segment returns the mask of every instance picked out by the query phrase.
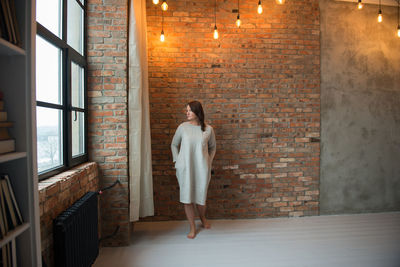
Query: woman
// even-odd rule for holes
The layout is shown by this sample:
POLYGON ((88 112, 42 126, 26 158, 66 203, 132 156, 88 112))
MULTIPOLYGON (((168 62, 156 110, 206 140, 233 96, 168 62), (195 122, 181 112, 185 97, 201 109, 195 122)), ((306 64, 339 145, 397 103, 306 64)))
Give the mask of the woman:
POLYGON ((206 230, 211 227, 205 216, 206 210, 206 201, 207 191, 211 175, 211 166, 216 150, 216 146, 215 135, 213 129, 210 125, 206 125, 204 121, 204 112, 201 103, 197 101, 193 101, 187 104, 186 109, 187 122, 180 124, 176 131, 172 141, 171 147, 173 158, 173 162, 175 162, 176 174, 180 188, 180 200, 184 205, 185 212, 190 225, 190 231, 187 237, 193 239, 196 235, 196 229, 194 217, 195 213, 194 208, 196 207, 203 226, 206 230))

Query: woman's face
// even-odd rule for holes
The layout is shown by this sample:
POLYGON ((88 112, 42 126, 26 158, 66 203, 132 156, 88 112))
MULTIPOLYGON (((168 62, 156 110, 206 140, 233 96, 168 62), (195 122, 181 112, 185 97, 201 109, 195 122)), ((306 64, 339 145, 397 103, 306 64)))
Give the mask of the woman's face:
POLYGON ((191 109, 189 105, 187 105, 186 108, 186 112, 187 120, 190 121, 196 121, 197 119, 197 117, 195 113, 191 111, 191 109))

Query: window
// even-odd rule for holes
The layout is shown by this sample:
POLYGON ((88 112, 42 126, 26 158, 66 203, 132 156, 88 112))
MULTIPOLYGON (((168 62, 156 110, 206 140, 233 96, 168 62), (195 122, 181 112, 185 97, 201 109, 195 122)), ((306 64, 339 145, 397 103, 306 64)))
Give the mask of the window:
POLYGON ((65 170, 78 164, 87 161, 87 95, 85 41, 85 0, 37 0, 36 12, 37 10, 36 65, 37 143, 37 154, 39 178, 43 179, 65 170))

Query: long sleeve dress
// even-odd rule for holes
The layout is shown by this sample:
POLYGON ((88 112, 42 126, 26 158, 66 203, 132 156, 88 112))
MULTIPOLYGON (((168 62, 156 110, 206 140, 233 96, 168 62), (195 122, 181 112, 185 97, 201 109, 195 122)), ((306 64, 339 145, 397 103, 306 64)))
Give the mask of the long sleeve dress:
POLYGON ((175 162, 176 174, 180 188, 180 202, 188 204, 195 203, 202 205, 206 204, 207 191, 211 176, 211 166, 216 150, 216 143, 214 131, 210 125, 206 125, 205 131, 201 131, 201 126, 194 125, 188 122, 181 123, 176 131, 172 141, 171 147, 173 158, 173 162, 175 162))

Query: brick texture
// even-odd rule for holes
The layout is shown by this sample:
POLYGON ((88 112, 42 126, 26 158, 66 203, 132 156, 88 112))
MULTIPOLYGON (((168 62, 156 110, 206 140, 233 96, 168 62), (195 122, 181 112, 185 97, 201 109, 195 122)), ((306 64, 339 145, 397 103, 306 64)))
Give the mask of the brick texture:
POLYGON ((220 35, 218 40, 213 40, 214 14, 214 1, 202 0, 197 1, 181 0, 169 2, 169 9, 164 14, 164 29, 166 41, 161 44, 159 37, 161 30, 161 9, 147 0, 150 101, 155 207, 155 220, 184 219, 183 207, 179 203, 179 190, 171 157, 170 144, 176 128, 184 119, 184 104, 194 99, 202 102, 206 112, 206 121, 214 127, 217 139, 217 152, 213 166, 215 173, 210 184, 208 199, 208 215, 212 218, 246 218, 317 215, 319 211, 320 117, 320 43, 319 6, 316 0, 287 1, 285 5, 279 6, 273 1, 263 1, 264 14, 257 14, 257 1, 244 0, 240 1, 241 28, 235 26, 237 2, 217 0, 217 25, 220 35))
POLYGON ((88 70, 89 144, 89 154, 90 160, 99 163, 100 183, 102 187, 110 186, 115 180, 120 179, 121 183, 115 187, 108 193, 103 195, 101 199, 102 221, 102 236, 110 236, 119 226, 119 230, 115 236, 104 241, 102 245, 111 246, 127 245, 129 241, 130 228, 129 217, 128 165, 127 148, 128 141, 127 134, 128 123, 127 116, 127 32, 128 0, 89 0, 87 3, 88 7, 87 11, 88 19, 87 27, 88 31, 87 48, 88 70))
MULTIPOLYGON (((208 202, 208 215, 212 218, 246 218, 317 215, 319 211, 320 105, 320 33, 318 0, 288 1, 284 6, 278 6, 272 1, 263 1, 264 13, 257 15, 257 1, 240 0, 240 12, 243 25, 238 29, 235 25, 237 2, 217 0, 217 25, 221 38, 215 41, 212 36, 214 24, 214 1, 205 0, 193 1, 185 0, 169 1, 169 9, 164 14, 164 29, 166 41, 161 44, 159 37, 161 30, 161 11, 159 6, 154 6, 151 0, 147 0, 149 78, 155 214, 150 220, 184 219, 183 207, 179 202, 179 189, 173 168, 170 145, 175 129, 184 119, 184 104, 193 99, 201 100, 205 108, 206 119, 215 129, 217 140, 217 152, 213 168, 215 173, 210 184, 208 202)), ((109 185, 119 178, 122 184, 102 199, 102 236, 110 235, 116 227, 120 227, 116 237, 107 240, 104 245, 125 245, 129 243, 130 228, 128 207, 129 203, 128 176, 127 125, 127 0, 88 0, 88 75, 90 159, 98 163, 101 187, 109 185)))
POLYGON ((93 163, 85 163, 68 171, 55 176, 39 183, 40 222, 42 254, 47 267, 54 266, 53 229, 53 220, 60 214, 88 192, 91 191, 98 191, 99 184, 97 164, 93 163))

